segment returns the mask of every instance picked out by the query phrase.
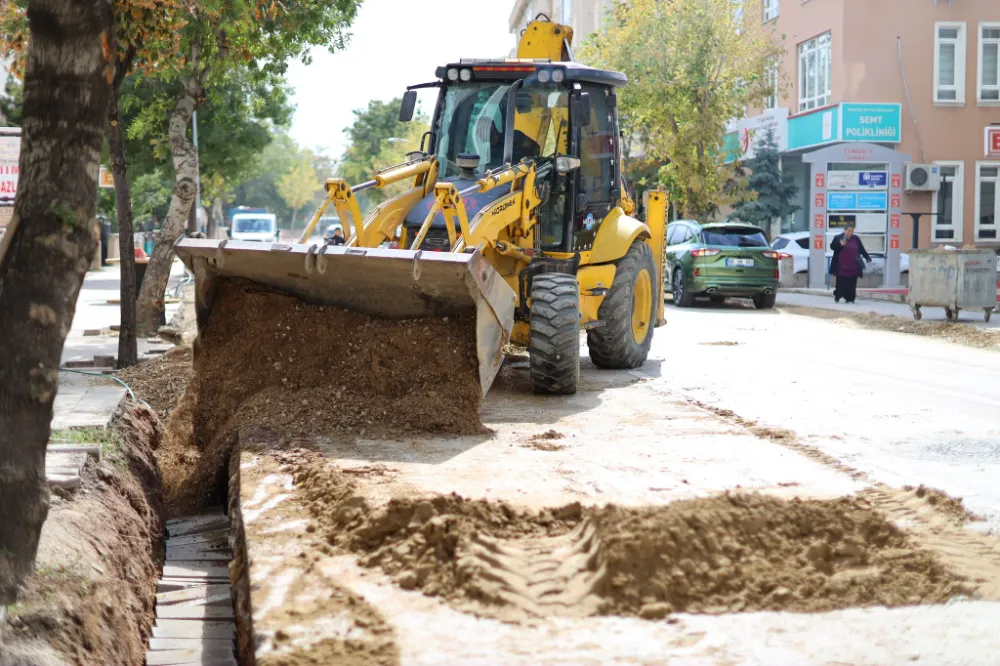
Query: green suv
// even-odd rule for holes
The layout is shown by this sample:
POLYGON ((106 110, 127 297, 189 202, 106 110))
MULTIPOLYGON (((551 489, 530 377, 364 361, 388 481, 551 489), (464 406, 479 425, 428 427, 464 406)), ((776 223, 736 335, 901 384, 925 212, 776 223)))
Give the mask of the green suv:
POLYGON ((779 279, 778 259, 783 254, 770 248, 767 237, 761 229, 752 225, 733 221, 705 224, 690 220, 677 220, 668 225, 667 252, 666 290, 672 293, 675 306, 691 307, 697 297, 707 297, 716 302, 722 302, 728 297, 751 298, 757 309, 773 308, 779 279))

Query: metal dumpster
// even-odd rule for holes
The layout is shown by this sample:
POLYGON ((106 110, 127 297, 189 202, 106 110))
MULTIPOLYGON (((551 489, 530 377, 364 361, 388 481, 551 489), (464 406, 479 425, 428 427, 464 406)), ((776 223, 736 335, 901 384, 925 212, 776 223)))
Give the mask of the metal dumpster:
POLYGON ((911 251, 909 255, 909 282, 908 301, 915 319, 921 319, 921 307, 943 307, 948 320, 957 321, 961 309, 982 309, 988 322, 997 303, 997 254, 991 249, 922 249, 911 251))

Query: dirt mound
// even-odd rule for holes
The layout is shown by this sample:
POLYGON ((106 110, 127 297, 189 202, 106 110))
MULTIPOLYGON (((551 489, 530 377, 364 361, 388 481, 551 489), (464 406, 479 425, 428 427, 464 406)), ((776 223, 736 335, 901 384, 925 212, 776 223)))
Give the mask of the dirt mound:
MULTIPOLYGON (((931 321, 917 321, 907 318, 890 315, 882 315, 874 312, 864 313, 846 313, 842 311, 802 306, 783 306, 782 311, 823 319, 849 322, 867 329, 897 332, 941 339, 967 346, 988 349, 1000 349, 1000 334, 992 329, 979 328, 963 322, 931 321)), ((971 319, 980 317, 983 310, 972 310, 959 315, 964 318, 971 319)))
POLYGON ((82 475, 82 486, 66 500, 55 495, 41 535, 35 573, 28 579, 17 604, 10 607, 6 626, 0 621, 0 664, 61 664, 138 666, 145 663, 145 650, 152 623, 163 517, 158 475, 152 451, 161 432, 158 417, 144 406, 133 405, 120 412, 114 426, 119 447, 99 464, 88 462, 82 475))
POLYGON ((551 429, 539 434, 533 435, 525 446, 537 450, 551 452, 566 449, 565 445, 556 442, 564 438, 563 434, 551 429))
POLYGON ((168 450, 160 455, 172 511, 191 511, 203 505, 224 481, 223 467, 240 429, 262 428, 292 436, 394 437, 415 432, 461 435, 485 432, 479 416, 480 393, 474 317, 393 321, 376 319, 332 307, 315 306, 244 280, 220 280, 210 319, 195 344, 193 381, 168 423, 168 450))
POLYGON ((609 581, 606 612, 641 615, 656 607, 680 611, 706 613, 759 610, 823 611, 846 607, 879 605, 892 606, 942 602, 969 591, 962 580, 948 571, 932 553, 917 549, 904 533, 858 498, 847 498, 830 501, 792 501, 752 494, 729 494, 718 497, 679 502, 663 507, 636 510, 607 507, 594 515, 602 540, 609 581))
POLYGON ((380 566, 405 589, 420 588, 426 593, 452 597, 467 597, 469 579, 456 565, 460 547, 478 532, 484 532, 494 537, 507 539, 564 534, 581 521, 582 509, 578 503, 538 513, 515 508, 507 503, 465 499, 456 495, 439 495, 424 499, 392 499, 383 508, 372 508, 365 499, 355 494, 355 481, 318 454, 304 451, 280 453, 285 470, 292 474, 300 488, 304 502, 320 525, 329 544, 360 554, 364 566, 380 566))
POLYGON ((401 587, 443 597, 462 608, 510 619, 525 616, 599 614, 634 615, 654 620, 674 611, 709 613, 760 610, 822 611, 857 606, 939 603, 971 590, 932 553, 917 548, 905 534, 858 497, 829 501, 793 501, 753 494, 733 494, 651 508, 608 507, 584 511, 578 504, 537 512, 517 509, 505 503, 467 500, 454 495, 394 500, 376 509, 355 492, 355 481, 315 453, 296 451, 281 454, 285 469, 293 475, 306 504, 330 544, 358 555, 363 566, 380 566, 401 587))
POLYGON ((940 490, 921 485, 915 488, 911 486, 904 486, 903 490, 912 493, 916 497, 922 499, 939 511, 953 520, 956 524, 961 525, 967 522, 980 521, 984 518, 967 509, 962 499, 951 496, 940 490))
POLYGON ((190 347, 177 347, 158 358, 120 371, 115 375, 131 387, 138 398, 150 404, 162 420, 166 420, 186 388, 192 375, 192 351, 190 347))

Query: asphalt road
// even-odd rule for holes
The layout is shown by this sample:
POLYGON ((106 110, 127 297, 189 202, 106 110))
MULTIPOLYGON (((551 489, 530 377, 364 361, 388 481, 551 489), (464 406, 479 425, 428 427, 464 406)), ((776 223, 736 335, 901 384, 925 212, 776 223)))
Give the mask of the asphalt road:
MULTIPOLYGON (((852 325, 779 311, 757 311, 736 300, 720 306, 705 304, 692 309, 678 309, 667 303, 668 326, 657 331, 653 355, 663 357, 660 381, 688 396, 766 425, 794 430, 803 441, 870 475, 873 479, 896 486, 926 484, 964 498, 971 509, 987 516, 994 531, 1000 526, 1000 438, 1000 353, 896 332, 865 330, 852 325)), ((857 303, 854 308, 865 313, 867 303, 857 303)))

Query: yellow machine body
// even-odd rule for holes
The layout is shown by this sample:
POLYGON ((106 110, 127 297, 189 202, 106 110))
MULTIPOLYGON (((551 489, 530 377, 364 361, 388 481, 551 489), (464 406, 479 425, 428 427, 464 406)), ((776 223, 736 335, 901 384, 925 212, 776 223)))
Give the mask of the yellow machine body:
MULTIPOLYGON (((401 319, 475 312, 480 385, 485 395, 502 363, 504 345, 511 341, 527 346, 531 338, 527 319, 516 314, 528 310, 520 283, 522 275, 537 258, 538 208, 543 202, 536 181, 536 164, 529 159, 488 171, 463 193, 454 182, 440 181, 437 157, 421 154, 414 160, 378 171, 369 182, 354 186, 339 178, 329 179, 325 185, 327 196, 296 244, 280 244, 190 239, 179 240, 175 250, 196 277, 198 322, 203 326, 213 305, 216 281, 222 277, 241 277, 290 293, 307 302, 332 305, 378 317, 401 319), (307 244, 307 240, 331 205, 337 210, 346 240, 343 246, 307 244), (406 182, 410 187, 363 215, 356 196, 358 191, 406 182), (438 214, 444 217, 448 238, 448 252, 421 251, 420 246, 438 214), (405 217, 431 194, 434 202, 419 230, 404 225, 405 217), (465 196, 498 191, 504 192, 480 210, 466 211, 465 196)), ((632 328, 638 340, 643 328, 662 324, 667 196, 660 191, 650 193, 645 223, 631 217, 636 208, 620 182, 621 199, 603 219, 588 250, 571 253, 544 251, 545 258, 578 261, 576 272, 580 293, 580 324, 584 329, 601 325, 600 308, 616 277, 617 264, 637 241, 648 244, 656 263, 656 274, 636 288, 636 301, 654 299, 653 317, 633 315, 632 328)), ((515 129, 556 153, 568 153, 567 109, 539 107, 516 115, 515 129)), ((518 59, 567 60, 573 31, 549 21, 535 21, 523 32, 518 51, 518 59)))

